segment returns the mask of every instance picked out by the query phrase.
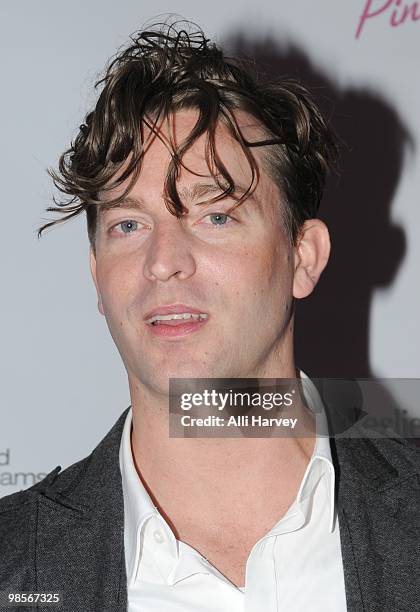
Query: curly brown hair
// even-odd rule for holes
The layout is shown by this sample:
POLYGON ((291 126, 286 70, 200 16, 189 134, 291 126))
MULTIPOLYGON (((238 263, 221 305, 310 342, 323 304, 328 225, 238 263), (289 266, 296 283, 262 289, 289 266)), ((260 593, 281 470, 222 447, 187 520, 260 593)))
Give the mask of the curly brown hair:
POLYGON ((177 181, 184 154, 202 134, 206 134, 206 160, 211 173, 222 191, 214 200, 236 193, 234 181, 216 151, 215 132, 218 122, 223 122, 240 145, 252 172, 251 184, 239 200, 238 205, 253 191, 258 180, 258 165, 250 150, 254 147, 266 147, 263 158, 266 171, 277 184, 285 200, 282 213, 290 240, 294 244, 304 221, 317 215, 326 177, 337 152, 334 136, 307 89, 297 82, 287 79, 262 82, 251 62, 229 58, 194 25, 185 21, 171 24, 157 24, 148 30, 138 32, 130 37, 130 44, 119 52, 110 62, 104 76, 94 86, 103 87, 94 109, 88 113, 74 141, 60 157, 58 171, 49 170, 56 187, 70 198, 54 201, 55 206, 46 210, 66 215, 43 225, 38 231, 38 237, 48 227, 67 220, 86 211, 89 240, 94 250, 98 206, 102 204, 99 196, 129 179, 128 186, 119 197, 108 201, 107 205, 118 204, 130 191, 139 175, 145 148, 144 127, 148 126, 150 134, 159 137, 158 124, 175 112, 184 109, 195 109, 199 112, 197 122, 188 137, 176 148, 172 145, 172 159, 169 165, 164 187, 165 206, 173 214, 180 217, 185 210, 177 191, 177 181), (245 111, 254 117, 263 129, 264 140, 249 142, 243 137, 235 118, 234 110, 245 111))

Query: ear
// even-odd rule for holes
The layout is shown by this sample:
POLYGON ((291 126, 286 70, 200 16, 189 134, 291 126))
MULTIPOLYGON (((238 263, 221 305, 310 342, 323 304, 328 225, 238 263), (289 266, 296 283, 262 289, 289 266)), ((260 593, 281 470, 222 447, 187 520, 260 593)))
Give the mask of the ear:
POLYGON ((298 240, 297 244, 294 249, 294 261, 295 267, 293 287, 293 296, 296 298, 303 298, 308 296, 314 289, 328 261, 330 252, 330 242, 329 233, 326 225, 320 219, 309 219, 303 225, 298 240))
POLYGON ((98 286, 96 270, 96 257, 91 246, 90 247, 90 268, 92 276, 95 286, 97 294, 98 302, 98 309, 101 314, 104 315, 104 311, 100 291, 98 286))

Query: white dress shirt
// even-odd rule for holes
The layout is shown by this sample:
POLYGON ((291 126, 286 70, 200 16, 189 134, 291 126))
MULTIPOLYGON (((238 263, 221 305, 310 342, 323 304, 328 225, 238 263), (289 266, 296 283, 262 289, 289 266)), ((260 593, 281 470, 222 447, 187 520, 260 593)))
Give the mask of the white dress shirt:
MULTIPOLYGON (((254 545, 247 559, 245 585, 241 589, 237 587, 191 546, 176 539, 171 529, 154 505, 138 475, 132 458, 131 443, 132 412, 130 408, 125 422, 120 449, 120 463, 124 501, 124 536, 129 612, 300 612, 308 610, 312 612, 342 612, 347 610, 338 520, 335 514, 334 487, 335 476, 328 437, 317 436, 313 453, 304 475, 296 498, 286 513, 271 530, 254 545)), ((317 432, 326 432, 326 418, 320 397, 313 383, 301 372, 306 403, 315 410, 317 432)))

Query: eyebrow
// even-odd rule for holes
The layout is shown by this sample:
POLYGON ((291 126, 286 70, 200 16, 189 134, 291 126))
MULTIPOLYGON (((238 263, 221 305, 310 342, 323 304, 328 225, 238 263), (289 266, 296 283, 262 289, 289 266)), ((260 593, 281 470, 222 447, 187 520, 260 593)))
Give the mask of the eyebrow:
MULTIPOLYGON (((184 199, 190 202, 208 195, 215 194, 223 196, 224 194, 223 186, 221 187, 215 183, 208 184, 200 183, 195 184, 181 189, 179 193, 181 199, 184 199)), ((226 194, 229 196, 243 195, 246 191, 246 189, 240 185, 235 185, 235 190, 230 194, 226 194)), ((196 205, 206 204, 209 202, 196 202, 196 205)))
POLYGON ((143 201, 139 198, 131 196, 126 196, 118 203, 102 201, 98 209, 103 212, 114 209, 115 208, 119 209, 130 208, 136 208, 143 209, 144 205, 143 201))
MULTIPOLYGON (((211 194, 215 194, 223 196, 223 189, 215 183, 206 184, 204 183, 195 183, 194 185, 185 187, 178 191, 180 199, 188 202, 192 202, 195 200, 211 194)), ((108 210, 117 209, 125 209, 136 208, 140 210, 145 208, 144 202, 141 198, 132 196, 127 196, 117 203, 103 201, 100 206, 100 211, 105 212, 108 210)), ((234 191, 229 195, 230 197, 243 196, 248 189, 240 185, 236 185, 234 191)), ((205 206, 213 203, 214 202, 203 201, 201 202, 195 202, 195 205, 200 205, 205 206)), ((249 198, 252 198, 252 193, 250 193, 249 198)))

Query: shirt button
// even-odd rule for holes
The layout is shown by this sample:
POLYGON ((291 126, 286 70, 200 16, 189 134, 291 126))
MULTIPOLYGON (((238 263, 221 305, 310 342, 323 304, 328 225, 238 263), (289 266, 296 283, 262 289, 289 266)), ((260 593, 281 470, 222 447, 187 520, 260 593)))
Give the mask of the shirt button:
POLYGON ((153 533, 154 540, 158 543, 163 543, 164 541, 164 537, 161 531, 159 530, 155 530, 153 533))

